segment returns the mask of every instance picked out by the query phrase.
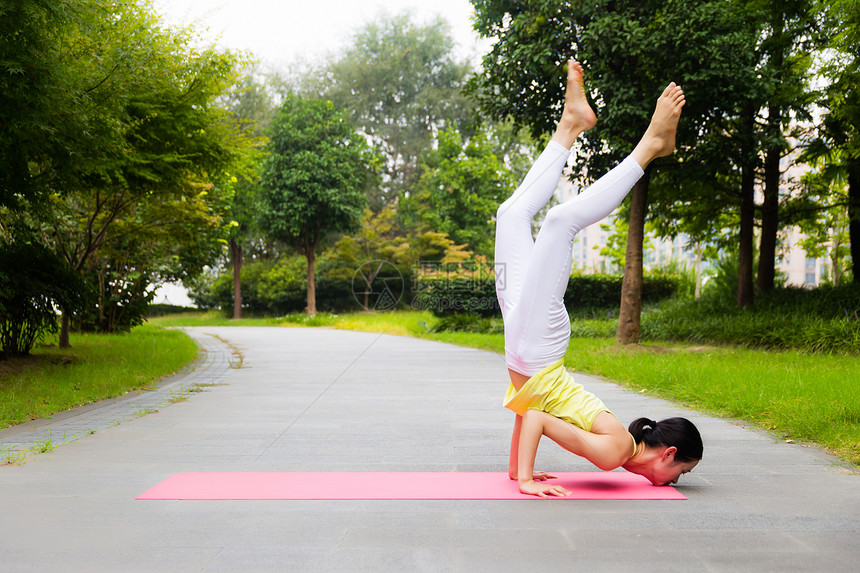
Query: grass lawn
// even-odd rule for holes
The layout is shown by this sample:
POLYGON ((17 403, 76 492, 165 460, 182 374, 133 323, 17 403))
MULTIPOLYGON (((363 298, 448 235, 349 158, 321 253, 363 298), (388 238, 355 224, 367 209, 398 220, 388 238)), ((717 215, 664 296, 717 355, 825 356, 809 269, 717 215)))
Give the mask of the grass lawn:
POLYGON ((64 349, 40 347, 33 350, 32 356, 0 361, 0 429, 100 400, 118 396, 127 392, 150 387, 161 378, 174 372, 194 359, 198 353, 196 343, 183 333, 149 325, 143 325, 124 335, 72 334, 70 341, 72 348, 64 349))
MULTIPOLYGON (((834 354, 810 354, 794 351, 775 352, 723 346, 705 347, 686 344, 644 345, 628 349, 615 347, 614 340, 605 338, 572 338, 564 363, 570 369, 605 377, 628 387, 671 400, 707 413, 744 420, 771 431, 780 438, 816 444, 856 465, 860 465, 860 357, 834 354)), ((272 319, 251 319, 236 321, 198 314, 155 319, 154 323, 175 325, 228 324, 312 325, 413 336, 503 353, 503 337, 499 335, 453 332, 430 333, 428 327, 434 320, 427 312, 389 312, 372 314, 320 315, 311 319, 298 315, 272 319)))

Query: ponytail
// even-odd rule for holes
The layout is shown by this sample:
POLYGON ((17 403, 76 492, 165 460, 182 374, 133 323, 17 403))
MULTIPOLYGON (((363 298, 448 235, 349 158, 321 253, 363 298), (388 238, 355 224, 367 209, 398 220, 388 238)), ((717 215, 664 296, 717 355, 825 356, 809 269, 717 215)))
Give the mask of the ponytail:
POLYGON ((677 450, 674 457, 677 462, 688 462, 701 460, 703 451, 703 445, 700 433, 693 423, 682 417, 672 417, 659 422, 645 418, 638 418, 629 425, 628 430, 638 445, 643 443, 648 447, 654 448, 674 446, 677 450))

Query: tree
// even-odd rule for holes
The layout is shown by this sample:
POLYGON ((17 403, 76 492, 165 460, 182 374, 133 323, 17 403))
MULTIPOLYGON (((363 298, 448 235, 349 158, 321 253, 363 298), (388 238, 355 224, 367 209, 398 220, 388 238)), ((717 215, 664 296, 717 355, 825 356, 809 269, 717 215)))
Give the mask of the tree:
POLYGON ((705 1, 687 2, 672 0, 637 2, 602 1, 586 3, 542 0, 526 3, 509 0, 471 0, 476 9, 476 28, 483 36, 498 39, 484 61, 484 71, 469 86, 485 112, 496 117, 510 115, 531 129, 535 138, 551 131, 560 114, 564 76, 563 62, 575 55, 587 68, 587 86, 599 119, 597 126, 583 137, 575 171, 582 184, 592 181, 630 152, 646 129, 657 97, 670 79, 683 85, 688 97, 679 133, 680 154, 653 163, 632 190, 625 270, 617 340, 624 344, 638 341, 641 300, 643 238, 650 181, 659 179, 661 173, 687 167, 685 156, 701 139, 704 132, 720 129, 715 119, 725 117, 747 88, 750 71, 742 66, 750 53, 749 27, 744 24, 746 15, 724 2, 705 1))
POLYGON ((307 260, 307 314, 316 315, 315 282, 315 266, 316 252, 322 239, 329 233, 357 231, 366 203, 365 191, 373 179, 374 158, 363 138, 355 132, 345 114, 337 111, 331 101, 308 99, 293 95, 286 98, 272 124, 268 153, 261 170, 261 227, 269 236, 293 245, 307 260))
POLYGON ((230 214, 231 221, 228 239, 229 256, 233 274, 233 319, 242 318, 242 301, 241 270, 247 245, 258 235, 256 209, 259 181, 258 168, 264 157, 263 148, 266 142, 265 134, 275 114, 276 110, 268 85, 257 77, 255 69, 244 76, 227 98, 227 107, 231 110, 233 120, 237 123, 239 131, 253 141, 253 146, 248 148, 238 172, 230 180, 232 184, 230 214))
MULTIPOLYGON (((164 30, 145 2, 130 2, 96 11, 85 27, 71 28, 57 41, 74 83, 74 113, 87 118, 87 128, 76 148, 77 154, 64 179, 58 179, 48 208, 31 212, 31 224, 41 230, 41 240, 78 272, 98 276, 97 267, 104 269, 94 289, 101 294, 107 272, 125 268, 140 279, 148 275, 139 272, 140 256, 149 251, 139 248, 135 254, 136 267, 104 263, 121 249, 116 240, 131 245, 126 234, 111 232, 118 222, 126 221, 125 229, 143 229, 134 219, 163 204, 201 196, 199 185, 210 186, 203 201, 210 210, 219 211, 216 182, 246 143, 229 125, 224 109, 215 102, 232 82, 240 62, 236 56, 212 50, 191 49, 192 35, 189 30, 164 30)), ((69 316, 63 315, 60 344, 68 345, 69 316)), ((96 296, 100 317, 104 316, 106 297, 96 296)), ((198 230, 200 236, 216 240, 206 228, 198 230)), ((114 276, 111 280, 125 282, 123 276, 114 276)), ((198 270, 206 262, 195 261, 198 270)), ((135 286, 137 292, 149 285, 135 286)))
POLYGON ((198 183, 196 187, 189 186, 174 194, 163 193, 151 196, 151 201, 140 201, 121 214, 110 226, 103 242, 90 258, 82 271, 91 286, 89 303, 83 311, 75 317, 75 326, 84 331, 122 332, 144 321, 148 306, 154 295, 153 284, 186 280, 199 274, 205 266, 213 264, 222 250, 224 233, 223 224, 226 198, 217 196, 212 183, 198 183))
POLYGON ((438 133, 437 146, 426 154, 424 172, 416 186, 414 193, 399 204, 401 216, 415 219, 422 222, 435 231, 445 233, 456 243, 469 245, 471 251, 477 254, 492 257, 494 241, 494 217, 499 204, 512 193, 515 185, 512 175, 491 144, 486 134, 480 132, 466 142, 458 131, 444 130, 438 133))
POLYGON ((452 127, 468 134, 472 105, 460 91, 470 70, 468 64, 456 61, 453 52, 454 43, 447 23, 440 17, 425 25, 415 25, 407 13, 394 16, 381 16, 357 31, 349 47, 322 72, 317 71, 307 82, 310 93, 326 95, 340 109, 349 110, 354 123, 371 141, 383 158, 383 185, 371 190, 370 207, 375 210, 409 192, 420 175, 419 157, 430 146, 436 132, 445 127, 452 127))

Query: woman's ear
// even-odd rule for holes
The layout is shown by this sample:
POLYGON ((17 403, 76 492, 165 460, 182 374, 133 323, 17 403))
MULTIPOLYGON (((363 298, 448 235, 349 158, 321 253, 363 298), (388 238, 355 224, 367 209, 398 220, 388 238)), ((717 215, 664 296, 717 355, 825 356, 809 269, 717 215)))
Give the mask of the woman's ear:
POLYGON ((661 455, 661 459, 665 462, 674 462, 674 457, 678 449, 674 446, 670 446, 665 449, 661 455))

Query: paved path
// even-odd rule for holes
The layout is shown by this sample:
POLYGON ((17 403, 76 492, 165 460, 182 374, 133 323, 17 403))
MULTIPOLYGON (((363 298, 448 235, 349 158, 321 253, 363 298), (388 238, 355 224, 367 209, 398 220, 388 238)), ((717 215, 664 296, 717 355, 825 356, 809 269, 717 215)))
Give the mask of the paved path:
MULTIPOLYGON (((412 571, 773 571, 856 571, 860 556, 860 475, 851 474, 832 458, 815 449, 781 443, 766 434, 706 416, 585 376, 578 376, 625 421, 637 416, 687 415, 698 424, 705 438, 705 460, 678 485, 689 501, 304 501, 209 502, 135 501, 134 497, 176 472, 199 471, 505 471, 512 415, 500 406, 505 384, 504 359, 491 353, 401 337, 323 329, 226 327, 188 329, 206 350, 200 367, 164 382, 156 413, 141 416, 133 397, 112 402, 105 408, 93 407, 0 433, 0 443, 9 447, 63 432, 73 440, 22 465, 0 467, 0 571, 412 571), (190 397, 171 405, 167 388, 190 397), (230 368, 236 350, 242 353, 241 368, 230 368)), ((589 465, 547 441, 539 452, 538 467, 559 471, 589 471, 589 465)))

